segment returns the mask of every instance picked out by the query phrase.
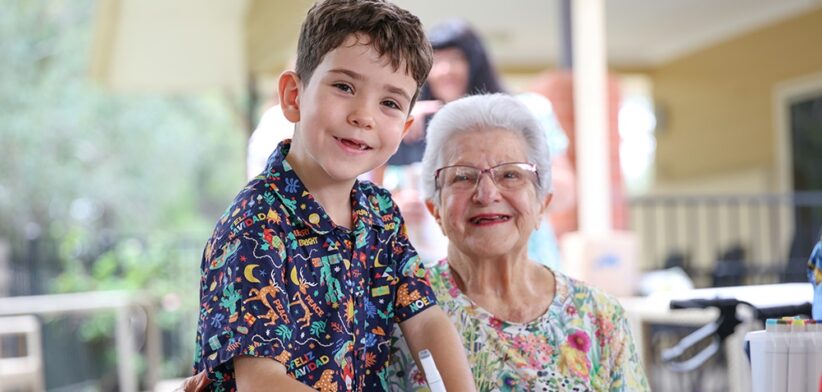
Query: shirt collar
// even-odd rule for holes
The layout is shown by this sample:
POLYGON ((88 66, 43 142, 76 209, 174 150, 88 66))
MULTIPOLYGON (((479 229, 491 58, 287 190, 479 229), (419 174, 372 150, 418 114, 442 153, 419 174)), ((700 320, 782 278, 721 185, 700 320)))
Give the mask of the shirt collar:
MULTIPOLYGON (((291 139, 286 139, 279 144, 272 155, 268 159, 265 172, 266 177, 265 181, 267 186, 275 193, 288 213, 319 234, 325 234, 337 227, 328 216, 322 207, 307 190, 303 183, 285 159, 291 147, 291 139)), ((358 228, 362 225, 373 226, 384 228, 381 211, 381 206, 384 202, 374 190, 374 186, 369 183, 361 183, 356 179, 351 192, 352 210, 354 217, 354 228, 358 228)))

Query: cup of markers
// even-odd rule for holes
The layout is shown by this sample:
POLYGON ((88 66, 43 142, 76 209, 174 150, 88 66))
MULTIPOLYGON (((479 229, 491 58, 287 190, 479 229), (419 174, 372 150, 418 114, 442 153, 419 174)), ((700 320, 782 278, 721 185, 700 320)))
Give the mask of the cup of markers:
POLYGON ((819 391, 822 374, 822 320, 812 320, 793 318, 784 318, 780 319, 767 319, 765 330, 749 332, 745 337, 750 346, 752 392, 814 392, 819 391))

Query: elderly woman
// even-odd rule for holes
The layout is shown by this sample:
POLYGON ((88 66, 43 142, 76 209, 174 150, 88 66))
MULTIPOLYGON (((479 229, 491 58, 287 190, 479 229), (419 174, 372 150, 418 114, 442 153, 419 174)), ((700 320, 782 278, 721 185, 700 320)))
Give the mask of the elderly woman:
MULTIPOLYGON (((478 390, 581 391, 640 391, 649 389, 622 309, 616 300, 595 288, 550 269, 529 259, 527 246, 529 235, 540 225, 540 218, 551 199, 551 175, 549 151, 544 132, 524 104, 515 98, 500 94, 468 96, 445 105, 430 122, 423 162, 423 184, 427 206, 449 241, 447 257, 428 271, 439 302, 461 334, 478 390)), ((414 390, 425 387, 424 380, 398 334, 400 348, 392 360, 392 368, 388 380, 394 390, 414 390)))

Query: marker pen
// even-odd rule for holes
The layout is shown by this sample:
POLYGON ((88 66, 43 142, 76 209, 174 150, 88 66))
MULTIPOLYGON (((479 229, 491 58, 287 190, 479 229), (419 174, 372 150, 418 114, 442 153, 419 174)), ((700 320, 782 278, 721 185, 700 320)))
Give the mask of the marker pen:
POLYGON ((745 339, 749 345, 750 351, 751 375, 751 382, 752 392, 770 392, 773 374, 773 366, 770 355, 766 355, 766 347, 770 341, 769 332, 765 330, 746 332, 745 339))
POLYGON ((793 319, 791 325, 791 329, 789 333, 788 343, 789 347, 788 352, 788 357, 787 392, 801 392, 808 391, 806 369, 808 360, 807 356, 808 352, 808 343, 805 325, 805 321, 801 319, 793 319))
POLYGON ((436 366, 435 362, 429 350, 424 349, 419 352, 419 357, 429 388, 431 392, 447 392, 436 366))
POLYGON ((806 325, 808 338, 807 342, 808 348, 807 357, 807 365, 806 369, 808 382, 808 390, 814 390, 814 387, 822 387, 822 385, 818 385, 822 379, 822 323, 818 320, 807 320, 806 325))
POLYGON ((788 379, 789 339, 790 321, 783 319, 779 319, 770 325, 773 332, 769 334, 769 341, 766 347, 766 356, 770 358, 767 362, 772 365, 772 372, 770 388, 771 391, 787 391, 788 379))

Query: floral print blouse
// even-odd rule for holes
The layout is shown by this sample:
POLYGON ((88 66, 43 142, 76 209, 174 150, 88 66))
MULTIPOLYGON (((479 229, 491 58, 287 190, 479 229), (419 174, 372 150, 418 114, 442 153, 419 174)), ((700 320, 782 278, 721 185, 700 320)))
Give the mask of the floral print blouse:
MULTIPOLYGON (((457 288, 445 259, 430 269, 430 280, 438 301, 461 334, 477 388, 481 391, 646 391, 650 390, 622 308, 614 298, 586 284, 554 271, 556 290, 553 301, 543 315, 529 323, 517 323, 501 320, 475 304, 457 288)), ((393 351, 389 379, 392 391, 427 391, 424 377, 416 366, 399 331, 395 329, 394 336, 397 341, 393 351)))

